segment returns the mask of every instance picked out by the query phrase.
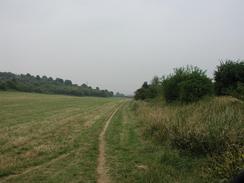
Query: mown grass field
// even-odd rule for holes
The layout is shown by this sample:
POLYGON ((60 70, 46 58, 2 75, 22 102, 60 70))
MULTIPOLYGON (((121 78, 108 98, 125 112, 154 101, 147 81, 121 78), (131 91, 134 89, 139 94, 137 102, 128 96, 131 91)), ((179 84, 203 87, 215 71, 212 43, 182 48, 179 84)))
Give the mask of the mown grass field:
POLYGON ((110 98, 78 97, 11 92, 0 92, 0 182, 21 182, 82 182, 86 183, 98 181, 97 170, 100 155, 101 134, 105 134, 104 138, 105 158, 105 167, 101 166, 111 183, 165 183, 226 182, 244 168, 244 105, 242 101, 229 97, 210 98, 199 102, 186 105, 172 104, 165 104, 161 102, 147 102, 110 98), (104 132, 105 124, 109 125, 104 132))
POLYGON ((96 182, 96 171, 98 151, 98 137, 103 127, 106 120, 111 113, 121 100, 108 98, 80 97, 73 97, 57 95, 49 95, 13 92, 0 92, 0 182, 92 182, 96 182))

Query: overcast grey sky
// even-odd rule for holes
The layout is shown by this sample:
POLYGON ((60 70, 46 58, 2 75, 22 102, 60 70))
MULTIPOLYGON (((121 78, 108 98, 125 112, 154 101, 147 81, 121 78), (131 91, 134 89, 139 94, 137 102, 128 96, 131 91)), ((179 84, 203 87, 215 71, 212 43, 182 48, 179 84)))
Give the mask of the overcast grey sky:
POLYGON ((16 73, 29 73, 69 79, 78 84, 87 82, 93 87, 98 86, 102 88, 132 94, 144 81, 149 80, 155 75, 162 75, 170 73, 173 68, 188 64, 197 65, 203 69, 207 69, 210 76, 221 59, 244 59, 244 0, 113 0, 0 0, 0 71, 8 71, 16 73))

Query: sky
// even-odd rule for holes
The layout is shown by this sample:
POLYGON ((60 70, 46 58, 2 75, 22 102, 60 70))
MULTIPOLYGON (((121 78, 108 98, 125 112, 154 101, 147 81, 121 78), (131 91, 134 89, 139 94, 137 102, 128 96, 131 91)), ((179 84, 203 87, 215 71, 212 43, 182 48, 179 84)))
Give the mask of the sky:
POLYGON ((0 0, 0 72, 6 71, 19 74, 24 73, 30 73, 34 75, 46 75, 54 78, 59 77, 65 79, 69 79, 78 84, 87 83, 92 86, 132 95, 135 90, 141 86, 144 81, 149 81, 156 75, 160 76, 170 74, 174 68, 186 65, 194 65, 206 70, 211 78, 214 70, 221 60, 232 59, 244 59, 244 0, 129 0, 0 0))

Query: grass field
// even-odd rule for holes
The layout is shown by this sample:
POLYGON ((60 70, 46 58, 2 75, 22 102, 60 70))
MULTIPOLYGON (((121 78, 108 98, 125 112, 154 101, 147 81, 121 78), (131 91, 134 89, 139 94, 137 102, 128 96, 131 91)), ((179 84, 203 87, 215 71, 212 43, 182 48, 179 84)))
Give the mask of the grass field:
MULTIPOLYGON (((172 177, 178 177, 178 180, 169 181, 162 176, 161 180, 166 180, 162 182, 228 182, 234 177, 244 170, 244 102, 232 97, 211 97, 194 103, 185 105, 176 103, 170 104, 166 104, 157 101, 151 102, 139 102, 135 103, 134 110, 140 125, 142 136, 152 142, 156 143, 158 148, 160 147, 164 148, 171 154, 172 158, 166 156, 161 162, 161 166, 165 166, 167 163, 176 171, 172 171, 172 177), (180 174, 186 170, 184 175, 180 174), (176 156, 172 153, 176 151, 176 156)), ((155 149, 154 154, 158 151, 155 149)))
POLYGON ((34 94, 27 93, 7 92, 0 92, 0 182, 87 182, 96 182, 96 171, 98 151, 98 137, 106 120, 113 110, 121 101, 117 99, 113 99, 86 97, 71 97, 67 96, 34 94))
POLYGON ((52 182, 68 182, 129 183, 133 182, 144 183, 164 183, 225 182, 244 167, 244 145, 244 125, 243 121, 244 107, 243 102, 230 97, 214 98, 187 105, 180 105, 176 104, 168 105, 162 103, 146 102, 139 102, 116 98, 73 97, 58 95, 49 95, 13 92, 0 92, 0 182, 52 182), (99 168, 103 175, 99 176, 99 168))
POLYGON ((113 119, 110 125, 107 135, 107 158, 109 163, 109 167, 111 167, 110 172, 113 178, 113 182, 129 183, 133 182, 144 183, 159 183, 178 182, 182 183, 197 182, 201 182, 201 175, 199 163, 201 162, 201 158, 196 159, 196 158, 189 156, 180 154, 180 152, 169 147, 160 145, 144 138, 142 132, 145 124, 142 124, 134 114, 134 103, 133 102, 125 104, 113 119))

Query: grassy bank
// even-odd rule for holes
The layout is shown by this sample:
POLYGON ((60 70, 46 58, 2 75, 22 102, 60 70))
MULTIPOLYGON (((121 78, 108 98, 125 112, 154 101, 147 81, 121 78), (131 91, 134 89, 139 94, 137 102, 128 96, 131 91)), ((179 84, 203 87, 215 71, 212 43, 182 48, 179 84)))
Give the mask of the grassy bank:
POLYGON ((242 101, 229 97, 219 97, 217 98, 209 98, 193 104, 186 105, 170 104, 172 105, 149 103, 141 102, 137 102, 135 108, 136 113, 143 127, 143 136, 163 146, 167 146, 185 154, 187 153, 190 157, 198 159, 205 159, 203 163, 199 162, 199 166, 202 167, 201 173, 202 179, 210 182, 227 181, 240 172, 244 167, 244 105, 242 101))

